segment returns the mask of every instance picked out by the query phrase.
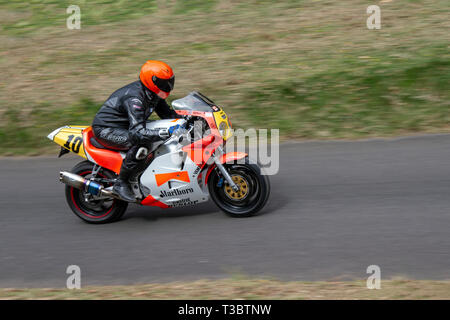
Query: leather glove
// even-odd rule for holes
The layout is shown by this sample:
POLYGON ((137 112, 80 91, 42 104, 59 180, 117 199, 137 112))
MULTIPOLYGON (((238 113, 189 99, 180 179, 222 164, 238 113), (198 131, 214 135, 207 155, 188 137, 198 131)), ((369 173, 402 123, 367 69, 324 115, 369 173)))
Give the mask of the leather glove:
POLYGON ((166 139, 173 135, 173 134, 177 134, 183 131, 179 124, 175 126, 169 127, 168 129, 164 128, 165 129, 159 129, 158 135, 159 133, 160 138, 165 139, 166 139))
POLYGON ((163 129, 159 129, 159 130, 158 134, 161 139, 168 139, 170 136, 169 130, 165 128, 163 129))

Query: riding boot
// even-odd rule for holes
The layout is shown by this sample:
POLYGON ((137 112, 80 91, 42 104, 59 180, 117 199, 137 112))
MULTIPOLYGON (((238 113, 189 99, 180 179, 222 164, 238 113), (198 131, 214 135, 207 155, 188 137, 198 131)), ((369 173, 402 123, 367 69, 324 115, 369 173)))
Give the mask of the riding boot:
POLYGON ((136 199, 135 193, 133 191, 130 184, 129 180, 133 172, 134 171, 130 170, 123 165, 122 165, 119 176, 115 183, 113 187, 113 192, 119 196, 122 199, 128 202, 134 202, 136 199))

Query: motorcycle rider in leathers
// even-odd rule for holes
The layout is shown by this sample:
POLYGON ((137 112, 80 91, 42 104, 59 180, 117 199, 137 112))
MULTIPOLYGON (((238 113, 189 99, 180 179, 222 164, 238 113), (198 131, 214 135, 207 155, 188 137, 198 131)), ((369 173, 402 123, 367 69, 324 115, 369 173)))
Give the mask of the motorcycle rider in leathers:
POLYGON ((174 86, 175 76, 170 66, 161 61, 149 60, 142 67, 140 73, 140 80, 131 83, 113 93, 102 106, 94 118, 92 126, 96 140, 106 148, 115 150, 126 151, 126 156, 122 164, 119 176, 113 187, 113 192, 125 201, 135 201, 135 194, 131 188, 129 180, 136 172, 143 160, 135 158, 140 147, 149 147, 152 142, 168 138, 172 132, 166 129, 146 129, 146 122, 154 110, 161 119, 176 118, 181 117, 169 107, 165 100, 174 86))

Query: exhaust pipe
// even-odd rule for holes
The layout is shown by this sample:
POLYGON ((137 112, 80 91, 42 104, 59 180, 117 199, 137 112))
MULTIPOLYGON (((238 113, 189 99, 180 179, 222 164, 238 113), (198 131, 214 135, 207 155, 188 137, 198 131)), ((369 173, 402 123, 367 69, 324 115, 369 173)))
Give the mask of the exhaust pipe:
POLYGON ((61 171, 60 174, 60 181, 67 185, 84 191, 95 196, 107 197, 111 197, 118 198, 111 190, 106 190, 103 186, 98 183, 84 178, 76 174, 65 171, 61 171))

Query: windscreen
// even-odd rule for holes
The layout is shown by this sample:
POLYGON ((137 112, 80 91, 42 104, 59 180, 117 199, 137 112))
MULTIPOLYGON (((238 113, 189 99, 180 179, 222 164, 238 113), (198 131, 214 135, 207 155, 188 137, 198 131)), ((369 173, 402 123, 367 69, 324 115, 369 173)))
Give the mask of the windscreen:
POLYGON ((183 98, 172 101, 172 107, 176 110, 188 110, 206 112, 213 112, 212 106, 215 106, 214 102, 209 99, 205 96, 198 92, 191 92, 190 94, 183 98))

